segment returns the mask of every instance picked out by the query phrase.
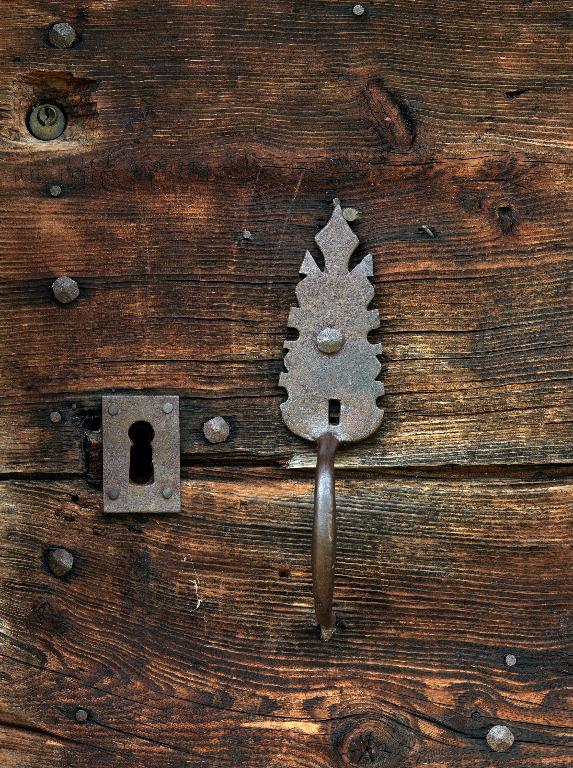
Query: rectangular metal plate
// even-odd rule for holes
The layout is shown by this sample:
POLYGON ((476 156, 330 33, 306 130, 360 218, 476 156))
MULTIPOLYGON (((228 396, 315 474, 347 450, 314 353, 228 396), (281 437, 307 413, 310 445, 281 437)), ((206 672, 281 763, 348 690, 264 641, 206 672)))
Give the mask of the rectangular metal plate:
POLYGON ((180 449, 179 396, 111 395, 102 397, 102 417, 104 513, 113 514, 140 513, 172 513, 180 511, 180 449))

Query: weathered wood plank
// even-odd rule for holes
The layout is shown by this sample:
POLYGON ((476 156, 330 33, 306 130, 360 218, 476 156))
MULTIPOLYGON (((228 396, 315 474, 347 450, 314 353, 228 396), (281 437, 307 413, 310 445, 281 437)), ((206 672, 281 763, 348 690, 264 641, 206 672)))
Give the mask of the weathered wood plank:
POLYGON ((313 624, 309 566, 312 481, 285 475, 283 471, 247 469, 199 470, 183 486, 183 513, 172 517, 103 518, 99 493, 79 481, 2 483, 1 559, 3 647, 11 684, 6 710, 22 724, 94 746, 144 755, 151 748, 152 765, 165 765, 164 745, 184 750, 181 759, 205 759, 216 747, 221 765, 270 765, 332 765, 347 735, 370 723, 403 765, 486 765, 488 749, 483 739, 492 723, 508 722, 518 738, 510 759, 521 766, 563 766, 573 758, 570 660, 572 571, 570 535, 573 487, 568 480, 502 481, 409 480, 341 477, 338 486, 340 544, 336 600, 341 626, 330 645, 320 642, 313 624), (72 576, 56 580, 44 566, 46 547, 67 546, 77 557, 72 576), (91 712, 92 721, 81 729, 72 719, 79 705, 91 712), (517 655, 515 668, 504 665, 506 653, 517 655))
POLYGON ((45 30, 61 11, 49 3, 13 0, 4 7, 1 148, 22 158, 27 151, 47 159, 54 149, 32 143, 23 122, 28 107, 37 96, 56 95, 70 111, 70 124, 58 150, 88 159, 96 147, 101 161, 132 148, 154 154, 159 143, 201 166, 251 156, 268 163, 309 166, 350 157, 362 163, 443 157, 471 157, 510 152, 570 160, 572 115, 571 83, 567 66, 573 27, 569 4, 563 0, 536 2, 484 0, 481 4, 457 1, 394 3, 370 0, 363 18, 352 15, 352 2, 294 2, 287 0, 272 3, 217 1, 156 3, 151 0, 127 0, 119 4, 84 2, 80 9, 66 8, 63 15, 76 24, 82 41, 66 52, 47 47, 45 30))
POLYGON ((57 201, 47 197, 43 186, 26 180, 18 196, 3 195, 11 224, 3 228, 6 280, 1 289, 0 333, 4 342, 2 470, 25 472, 77 471, 81 468, 82 422, 95 423, 102 390, 171 391, 183 397, 183 453, 191 458, 206 452, 310 465, 313 454, 282 425, 278 405, 284 395, 277 387, 288 313, 304 252, 327 217, 334 192, 362 211, 363 219, 356 227, 364 248, 374 253, 376 298, 383 325, 375 340, 382 341, 386 420, 375 438, 340 455, 340 463, 361 466, 568 462, 571 456, 573 315, 570 294, 573 204, 571 176, 564 166, 481 161, 323 177, 267 169, 216 182, 194 180, 190 185, 134 187, 136 176, 129 177, 134 195, 79 186, 57 201), (208 447, 201 434, 201 421, 218 413, 230 418, 233 438, 223 446, 208 447), (55 276, 68 273, 78 279, 82 292, 79 301, 66 307, 56 304, 49 287, 55 276), (64 423, 54 429, 47 416, 53 407, 65 413, 64 423), (502 225, 505 208, 515 212, 511 232, 502 225), (434 240, 419 228, 423 222, 437 231, 434 240), (246 226, 254 233, 251 242, 239 237, 246 226))

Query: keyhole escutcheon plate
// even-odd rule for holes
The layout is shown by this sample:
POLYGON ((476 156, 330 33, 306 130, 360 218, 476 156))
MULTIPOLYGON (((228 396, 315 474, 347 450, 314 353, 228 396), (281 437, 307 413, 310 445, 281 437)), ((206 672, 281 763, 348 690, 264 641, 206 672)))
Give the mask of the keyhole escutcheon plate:
POLYGON ((180 512, 180 446, 179 397, 172 395, 105 395, 102 399, 103 485, 104 504, 103 509, 106 514, 151 513, 161 514, 180 512))

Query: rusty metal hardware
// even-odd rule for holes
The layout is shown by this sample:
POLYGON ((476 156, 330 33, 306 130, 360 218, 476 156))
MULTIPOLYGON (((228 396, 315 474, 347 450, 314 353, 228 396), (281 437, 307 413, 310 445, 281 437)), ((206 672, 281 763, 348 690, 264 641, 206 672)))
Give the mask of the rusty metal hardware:
POLYGON ((30 132, 34 137, 43 141, 49 141, 58 138, 63 132, 66 126, 66 118, 62 110, 55 104, 44 103, 34 107, 31 112, 28 121, 28 125, 30 132))
POLYGON ((334 460, 338 444, 362 440, 375 432, 381 424, 383 413, 376 400, 383 394, 383 383, 377 380, 381 367, 377 357, 381 352, 381 345, 368 342, 367 332, 379 327, 379 312, 367 309, 375 291, 369 279, 373 273, 372 257, 368 254, 350 271, 348 261, 360 242, 344 218, 339 200, 335 199, 333 213, 327 225, 316 235, 315 240, 324 256, 324 269, 320 269, 310 252, 306 252, 300 271, 304 277, 295 288, 299 306, 291 308, 287 325, 299 331, 298 339, 285 341, 284 346, 288 351, 285 357, 286 373, 282 372, 278 384, 287 390, 288 399, 280 406, 285 424, 299 437, 318 443, 312 552, 313 584, 315 611, 323 639, 330 640, 336 626, 333 604, 336 535, 334 460))
POLYGON ((111 395, 102 397, 103 484, 105 513, 171 513, 180 511, 180 447, 179 396, 111 395))

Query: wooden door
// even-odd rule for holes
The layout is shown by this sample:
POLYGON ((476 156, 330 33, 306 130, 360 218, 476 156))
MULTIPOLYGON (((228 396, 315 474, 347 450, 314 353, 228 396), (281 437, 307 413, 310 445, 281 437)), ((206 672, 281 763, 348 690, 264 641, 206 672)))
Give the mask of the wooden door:
POLYGON ((460 1, 368 0, 361 9, 338 1, 127 0, 70 2, 6 0, 2 4, 0 92, 2 354, 0 570, 2 764, 11 768, 331 768, 487 768, 565 768, 573 765, 571 467, 573 437, 571 280, 573 216, 571 47, 573 15, 565 0, 460 1), (319 640, 313 616, 310 565, 314 449, 288 432, 280 416, 282 347, 302 256, 330 215, 334 196, 360 213, 353 228, 375 260, 375 307, 381 311, 385 420, 377 435, 338 454, 339 546, 335 601, 340 626, 329 644, 319 640), (180 395, 183 511, 178 515, 103 516, 101 477, 101 397, 112 392, 180 395), (41 142, 28 131, 29 109, 45 100, 60 105, 68 123, 60 138, 41 142), (216 415, 231 425, 228 441, 207 443, 201 427, 216 415), (80 297, 61 305, 50 288, 59 275, 76 280, 80 297), (69 48, 50 43, 51 24, 69 22, 77 36, 69 48), (71 571, 55 575, 48 559, 56 547, 73 556, 71 571), (508 728, 515 742, 490 745, 487 736, 495 725, 508 728))

